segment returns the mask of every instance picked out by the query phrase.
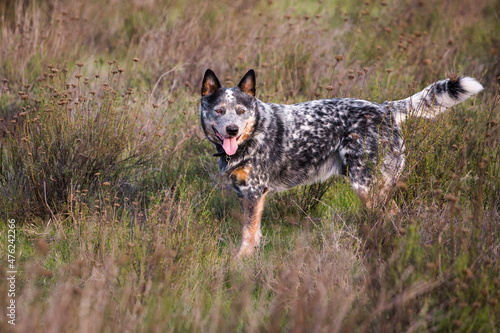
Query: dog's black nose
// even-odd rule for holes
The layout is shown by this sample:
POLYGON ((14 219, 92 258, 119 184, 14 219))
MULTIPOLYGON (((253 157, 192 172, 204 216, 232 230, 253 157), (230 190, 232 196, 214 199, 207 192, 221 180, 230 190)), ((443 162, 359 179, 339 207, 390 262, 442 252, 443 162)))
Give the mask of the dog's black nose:
POLYGON ((236 136, 238 134, 238 130, 239 130, 238 126, 234 125, 230 125, 226 126, 226 132, 228 136, 236 136))

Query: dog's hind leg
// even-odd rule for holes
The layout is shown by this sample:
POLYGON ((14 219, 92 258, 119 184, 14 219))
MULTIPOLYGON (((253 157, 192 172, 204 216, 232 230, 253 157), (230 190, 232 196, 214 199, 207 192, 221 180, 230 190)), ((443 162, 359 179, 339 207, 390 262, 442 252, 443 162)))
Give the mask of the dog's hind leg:
POLYGON ((357 184, 351 184, 353 188, 362 202, 367 208, 371 210, 376 209, 380 209, 386 212, 390 217, 395 215, 400 211, 394 200, 391 196, 391 186, 385 185, 372 186, 370 187, 357 184))
POLYGON ((391 216, 395 215, 399 210, 394 200, 392 199, 394 183, 396 178, 392 179, 390 175, 392 174, 396 175, 398 171, 393 169, 396 164, 383 164, 377 167, 379 171, 375 171, 363 163, 358 164, 352 164, 348 176, 350 184, 366 207, 370 210, 380 210, 391 216))
POLYGON ((245 256, 249 256, 253 254, 255 250, 259 246, 262 235, 261 230, 261 221, 267 189, 266 189, 258 196, 251 196, 239 198, 244 212, 242 243, 237 256, 239 258, 245 256))
MULTIPOLYGON (((394 186, 398 178, 405 160, 397 154, 390 152, 384 156, 382 161, 378 164, 375 153, 371 156, 358 154, 348 162, 348 170, 347 174, 350 184, 366 207, 371 210, 380 210, 391 216, 395 215, 399 210, 394 200, 392 199, 394 186), (373 161, 371 164, 367 161, 373 161)), ((363 147, 355 147, 354 151, 363 152, 363 147)), ((354 155, 351 150, 351 157, 354 155)))

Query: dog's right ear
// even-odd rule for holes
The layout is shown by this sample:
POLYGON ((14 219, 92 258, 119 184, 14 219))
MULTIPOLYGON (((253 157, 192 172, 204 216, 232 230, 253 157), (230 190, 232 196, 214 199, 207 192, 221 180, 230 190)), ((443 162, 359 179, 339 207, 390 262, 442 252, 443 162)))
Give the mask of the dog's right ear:
POLYGON ((253 96, 255 96, 256 90, 256 82, 255 73, 253 69, 250 69, 244 76, 241 80, 238 86, 242 91, 253 96))
POLYGON ((214 72, 210 69, 207 69, 206 71, 202 82, 201 95, 204 96, 211 94, 216 90, 222 87, 217 77, 214 72))

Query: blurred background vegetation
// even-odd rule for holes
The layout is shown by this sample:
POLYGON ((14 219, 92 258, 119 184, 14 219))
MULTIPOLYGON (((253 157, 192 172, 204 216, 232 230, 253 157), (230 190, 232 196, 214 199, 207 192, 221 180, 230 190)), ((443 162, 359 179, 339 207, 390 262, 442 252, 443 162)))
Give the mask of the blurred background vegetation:
MULTIPOLYGON (((15 328, 7 324, 4 316, 0 317, 0 331, 112 332, 215 331, 316 331, 493 331, 500 326, 500 240, 500 165, 499 150, 500 1, 404 1, 191 1, 16 1, 0 3, 0 219, 15 219, 18 226, 18 320, 15 328), (404 125, 408 163, 394 196, 402 212, 390 219, 364 210, 343 178, 273 195, 264 210, 262 247, 254 258, 240 262, 232 261, 240 238, 241 213, 237 199, 218 174, 212 146, 205 140, 198 119, 200 81, 206 68, 212 68, 228 87, 236 84, 249 67, 257 70, 257 97, 265 102, 294 103, 319 98, 352 97, 381 101, 406 98, 434 81, 453 75, 477 77, 486 91, 434 120, 412 119, 404 125)), ((0 270, 0 294, 8 294, 4 266, 0 270)), ((6 262, 6 240, 0 242, 0 259, 6 262)), ((6 235, 6 223, 0 223, 1 235, 6 235)))

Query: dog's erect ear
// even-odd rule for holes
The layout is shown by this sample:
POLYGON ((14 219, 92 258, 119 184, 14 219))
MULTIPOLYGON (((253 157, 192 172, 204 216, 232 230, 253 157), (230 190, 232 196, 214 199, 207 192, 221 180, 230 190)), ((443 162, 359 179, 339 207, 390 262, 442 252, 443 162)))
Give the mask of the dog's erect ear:
POLYGON ((253 96, 255 96, 256 88, 256 82, 255 73, 253 69, 250 69, 243 77, 238 85, 238 88, 244 92, 253 96))
POLYGON ((216 90, 222 87, 217 77, 214 72, 210 69, 207 69, 206 71, 202 82, 201 95, 204 96, 211 94, 216 90))

